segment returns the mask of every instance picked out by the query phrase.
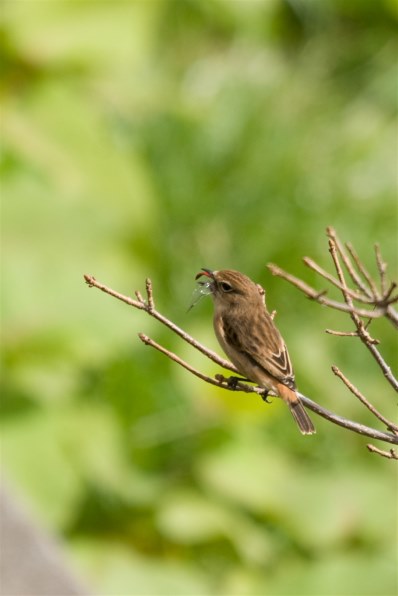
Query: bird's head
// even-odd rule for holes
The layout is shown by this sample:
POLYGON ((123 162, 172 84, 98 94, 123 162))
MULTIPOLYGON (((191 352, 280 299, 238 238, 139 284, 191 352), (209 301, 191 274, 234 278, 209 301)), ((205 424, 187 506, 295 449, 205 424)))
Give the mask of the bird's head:
POLYGON ((257 304, 262 302, 263 290, 247 276, 235 270, 225 270, 213 271, 209 269, 204 268, 196 275, 195 280, 203 276, 207 277, 210 281, 209 288, 216 306, 222 307, 231 308, 244 304, 257 304))

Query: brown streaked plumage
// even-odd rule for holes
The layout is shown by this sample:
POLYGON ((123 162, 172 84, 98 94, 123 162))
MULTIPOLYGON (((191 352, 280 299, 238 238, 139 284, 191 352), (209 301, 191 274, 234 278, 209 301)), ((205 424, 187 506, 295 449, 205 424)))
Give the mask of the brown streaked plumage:
POLYGON ((312 434, 316 432, 314 427, 297 394, 294 373, 286 346, 282 337, 265 307, 262 293, 258 285, 245 275, 237 271, 231 270, 212 271, 204 268, 195 278, 205 275, 212 280, 211 291, 214 302, 214 330, 221 347, 241 374, 265 389, 279 395, 288 406, 302 434, 312 434))

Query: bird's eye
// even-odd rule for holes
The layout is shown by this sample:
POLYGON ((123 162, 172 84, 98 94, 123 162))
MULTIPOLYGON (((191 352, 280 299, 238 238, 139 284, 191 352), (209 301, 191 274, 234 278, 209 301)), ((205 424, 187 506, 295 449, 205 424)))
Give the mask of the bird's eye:
POLYGON ((231 292, 233 289, 231 285, 229 283, 225 282, 221 282, 220 285, 221 289, 225 292, 231 292))

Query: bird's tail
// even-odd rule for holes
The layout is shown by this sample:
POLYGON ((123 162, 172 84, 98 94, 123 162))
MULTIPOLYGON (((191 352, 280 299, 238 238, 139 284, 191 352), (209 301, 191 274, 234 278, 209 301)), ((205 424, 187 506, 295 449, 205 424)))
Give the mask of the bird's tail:
POLYGON ((316 433, 315 428, 302 403, 294 391, 286 386, 279 383, 277 386, 279 395, 287 404, 302 434, 312 434, 316 433))

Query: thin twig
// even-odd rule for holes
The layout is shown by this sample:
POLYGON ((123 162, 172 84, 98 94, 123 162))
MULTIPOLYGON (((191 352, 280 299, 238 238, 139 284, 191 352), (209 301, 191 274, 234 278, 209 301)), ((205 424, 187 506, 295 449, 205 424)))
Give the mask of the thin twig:
MULTIPOLYGON (((383 301, 381 306, 379 306, 379 301, 375 303, 375 308, 369 310, 356 307, 350 309, 346 304, 325 297, 327 290, 319 291, 309 285, 302 280, 285 271, 278 266, 272 263, 268 263, 267 267, 272 274, 286 280, 305 294, 309 298, 324 306, 332 308, 340 311, 349 313, 354 312, 362 318, 374 319, 384 317, 384 316, 396 327, 398 327, 398 312, 393 309, 391 304, 398 300, 398 296, 396 296, 386 305, 383 301)), ((374 303, 369 298, 369 305, 374 303)))
POLYGON ((394 449, 392 448, 388 451, 382 450, 378 448, 371 444, 367 444, 367 448, 369 451, 377 454, 388 459, 393 459, 398 460, 398 455, 394 449))
POLYGON ((155 310, 155 306, 153 296, 152 282, 148 277, 146 280, 146 287, 148 306, 148 310, 149 312, 153 312, 155 310))
POLYGON ((278 266, 272 263, 268 263, 267 267, 272 274, 286 280, 307 295, 307 297, 317 302, 322 305, 341 311, 349 313, 354 312, 359 316, 365 318, 377 319, 385 315, 387 309, 383 308, 377 308, 370 310, 357 308, 357 307, 350 308, 345 304, 325 297, 327 290, 319 292, 300 279, 285 271, 278 266))
POLYGON ((356 328, 357 328, 358 336, 367 343, 374 343, 375 340, 370 336, 363 322, 353 310, 353 301, 347 287, 343 270, 340 264, 337 247, 338 243, 335 238, 331 237, 329 239, 329 249, 341 287, 341 291, 343 295, 345 302, 350 309, 350 316, 356 328))
POLYGON ((386 291, 387 283, 386 277, 387 265, 382 258, 380 246, 377 242, 374 246, 377 266, 379 271, 381 291, 382 295, 384 295, 386 291))
MULTIPOLYGON (((392 282, 388 290, 384 289, 379 298, 374 297, 370 298, 366 296, 361 292, 357 290, 353 290, 346 286, 345 291, 355 300, 363 303, 381 307, 398 302, 398 295, 391 296, 392 293, 397 286, 396 282, 392 282)), ((342 291, 343 289, 341 284, 334 276, 330 274, 309 257, 303 257, 304 264, 324 278, 336 287, 342 291)))
MULTIPOLYGON (((141 294, 137 289, 135 292, 135 295, 140 304, 143 304, 141 305, 145 306, 145 302, 141 294)), ((91 288, 91 284, 89 284, 90 286, 91 288)))
POLYGON ((398 426, 383 416, 363 395, 347 378, 340 370, 337 366, 332 366, 332 370, 335 375, 340 378, 347 387, 372 413, 376 417, 382 422, 384 423, 388 430, 389 430, 396 434, 398 433, 398 426))
POLYGON ((332 335, 343 337, 358 337, 358 332, 342 332, 330 329, 326 329, 325 332, 332 335))
MULTIPOLYGON (((220 387, 224 386, 220 381, 206 375, 205 375, 187 363, 178 356, 169 350, 165 348, 159 344, 143 333, 139 333, 138 335, 141 340, 144 344, 152 347, 159 351, 194 375, 203 380, 209 383, 220 387)), ((253 390, 253 388, 248 386, 248 389, 253 390)))
POLYGON ((353 311, 353 307, 354 307, 351 295, 349 294, 345 279, 344 273, 340 264, 337 252, 337 243, 335 238, 331 237, 329 239, 329 250, 336 269, 336 272, 341 285, 341 289, 345 302, 350 310, 350 315, 356 326, 359 322, 358 315, 353 311))
POLYGON ((355 251, 351 243, 346 243, 345 245, 350 254, 354 261, 359 271, 365 279, 375 300, 379 299, 380 295, 377 288, 375 283, 355 251))
POLYGON ((212 351, 201 344, 155 309, 151 309, 145 302, 142 297, 137 301, 114 290, 97 281, 93 276, 88 275, 84 275, 84 278, 89 287, 95 287, 99 289, 103 292, 114 297, 130 306, 146 312, 153 317, 169 328, 184 340, 217 364, 235 373, 239 371, 227 360, 222 358, 212 351))
POLYGON ((385 361, 378 350, 373 344, 364 342, 368 349, 372 354, 382 371, 386 379, 394 389, 398 392, 398 381, 393 374, 391 368, 385 361))
POLYGON ((358 274, 354 268, 341 243, 338 238, 334 228, 330 227, 327 227, 327 236, 331 239, 335 241, 337 249, 350 276, 352 280, 363 293, 370 298, 372 298, 372 294, 367 287, 363 282, 358 274))
POLYGON ((398 301, 398 295, 391 297, 390 297, 392 293, 397 286, 396 282, 392 282, 389 288, 385 293, 381 299, 379 303, 384 305, 392 304, 398 301))
MULTIPOLYGON (((304 257, 303 260, 304 264, 324 278, 337 288, 341 290, 343 289, 341 284, 334 276, 330 274, 321 267, 314 261, 308 257, 304 257)), ((347 291, 351 297, 358 301, 368 304, 374 304, 373 299, 366 296, 362 293, 358 291, 352 290, 346 287, 346 291, 347 291)))

